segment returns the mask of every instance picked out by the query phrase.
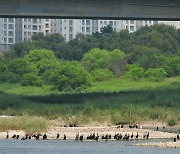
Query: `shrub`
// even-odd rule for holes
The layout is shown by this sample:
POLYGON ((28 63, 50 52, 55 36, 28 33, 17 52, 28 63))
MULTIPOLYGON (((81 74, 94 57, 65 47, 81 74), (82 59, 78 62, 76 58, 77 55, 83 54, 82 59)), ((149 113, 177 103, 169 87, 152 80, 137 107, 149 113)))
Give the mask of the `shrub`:
POLYGON ((43 81, 40 77, 33 73, 27 73, 29 74, 25 74, 23 75, 21 85, 24 86, 39 86, 37 87, 43 86, 43 81))
POLYGON ((163 68, 153 68, 155 69, 149 68, 145 73, 145 78, 146 76, 148 80, 153 81, 163 81, 165 78, 167 74, 163 68))
POLYGON ((110 79, 114 77, 113 73, 109 70, 107 69, 95 69, 95 70, 91 72, 91 74, 94 80, 97 81, 104 81, 110 79))
POLYGON ((95 48, 85 54, 84 55, 83 60, 82 58, 82 63, 84 66, 89 72, 93 70, 98 68, 103 69, 108 69, 110 65, 111 55, 110 57, 110 52, 109 52, 106 50, 102 50, 98 48, 95 48))
POLYGON ((169 126, 173 126, 176 125, 176 121, 172 118, 168 120, 168 124, 169 126))
POLYGON ((61 91, 66 90, 73 90, 77 89, 81 87, 91 86, 92 84, 92 78, 90 75, 84 68, 80 63, 74 61, 72 62, 65 62, 61 63, 53 70, 52 70, 50 78, 51 82, 52 83, 53 83, 55 88, 61 91))
POLYGON ((144 73, 144 69, 140 67, 136 66, 132 67, 131 69, 131 66, 127 72, 126 70, 124 77, 127 78, 131 79, 136 81, 141 79, 143 77, 144 73))
POLYGON ((15 83, 20 82, 21 76, 19 74, 15 74, 11 72, 5 72, 1 74, 0 75, 0 82, 2 82, 15 83))

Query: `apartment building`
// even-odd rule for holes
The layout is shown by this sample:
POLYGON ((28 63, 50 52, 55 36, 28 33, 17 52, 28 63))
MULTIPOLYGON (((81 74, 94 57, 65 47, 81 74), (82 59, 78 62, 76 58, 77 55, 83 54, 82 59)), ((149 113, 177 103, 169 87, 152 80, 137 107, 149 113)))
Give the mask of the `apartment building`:
POLYGON ((27 41, 31 39, 33 35, 40 32, 46 34, 44 35, 51 33, 51 19, 40 19, 22 18, 0 18, 0 51, 8 50, 14 43, 18 42, 27 41))
POLYGON ((3 18, 5 19, 0 18, 0 51, 2 51, 6 50, 16 42, 15 39, 15 19, 13 18, 3 18))
POLYGON ((0 18, 0 51, 3 51, 9 49, 14 43, 18 42, 27 41, 31 39, 33 35, 40 32, 46 35, 52 33, 58 33, 62 35, 66 40, 67 41, 69 41, 75 38, 78 33, 81 33, 86 35, 90 35, 93 33, 97 32, 101 32, 101 28, 102 28, 108 25, 111 25, 114 31, 119 31, 125 29, 126 29, 131 33, 137 31, 140 27, 145 26, 145 25, 150 26, 158 22, 153 21, 147 21, 125 20, 102 20, 80 19, 41 19, 21 18, 17 19, 11 18, 3 18, 5 19, 0 18))

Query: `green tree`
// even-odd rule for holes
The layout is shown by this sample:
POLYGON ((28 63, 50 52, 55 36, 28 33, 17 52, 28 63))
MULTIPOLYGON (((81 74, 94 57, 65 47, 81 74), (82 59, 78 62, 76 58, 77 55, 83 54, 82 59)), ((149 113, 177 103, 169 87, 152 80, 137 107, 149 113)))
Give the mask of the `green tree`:
POLYGON ((92 85, 92 78, 90 75, 84 68, 80 63, 73 61, 71 62, 63 62, 59 64, 56 68, 52 70, 50 78, 52 83, 54 84, 54 87, 61 91, 64 90, 72 90, 92 85))
POLYGON ((21 85, 24 86, 35 86, 39 87, 43 86, 43 81, 40 77, 33 73, 27 73, 29 74, 24 74, 22 77, 21 85))
POLYGON ((145 72, 144 76, 147 77, 148 80, 153 81, 163 81, 167 75, 167 74, 163 68, 153 68, 155 69, 150 68, 145 72))
POLYGON ((101 69, 109 69, 110 65, 110 58, 111 60, 110 52, 106 50, 102 50, 97 48, 95 48, 85 54, 84 55, 83 60, 82 58, 82 63, 87 70, 90 71, 91 71, 98 68, 101 69))
MULTIPOLYGON (((97 39, 91 35, 77 34, 75 39, 74 39, 70 41, 69 41, 68 45, 70 46, 72 51, 71 52, 69 55, 70 55, 68 59, 71 60, 75 60, 79 61, 84 57, 82 56, 90 50, 97 47, 98 46, 97 39)), ((66 52, 65 54, 67 54, 66 52)))
POLYGON ((111 25, 108 25, 103 27, 102 26, 101 30, 100 30, 102 35, 108 35, 112 34, 113 30, 113 27, 111 25))
POLYGON ((109 71, 111 70, 105 69, 98 69, 100 68, 96 69, 92 71, 91 72, 92 78, 93 76, 94 81, 103 81, 111 79, 114 77, 113 72, 109 71))
POLYGON ((20 77, 24 74, 26 74, 32 72, 36 74, 37 74, 37 70, 35 65, 29 63, 26 59, 22 58, 19 58, 15 59, 9 62, 8 65, 8 70, 13 73, 19 75, 20 77))
POLYGON ((111 58, 110 63, 110 70, 112 70, 115 76, 118 77, 119 77, 124 73, 125 67, 127 63, 125 57, 125 53, 117 49, 116 49, 111 52, 110 53, 111 58))
POLYGON ((40 50, 31 50, 25 57, 26 60, 30 63, 36 65, 36 66, 38 70, 38 74, 41 75, 46 72, 49 68, 50 69, 51 66, 56 64, 57 63, 58 63, 56 58, 53 52, 54 51, 42 49, 40 50))
POLYGON ((124 77, 129 79, 137 81, 141 79, 144 75, 144 69, 136 65, 128 65, 127 67, 127 71, 125 72, 124 77))

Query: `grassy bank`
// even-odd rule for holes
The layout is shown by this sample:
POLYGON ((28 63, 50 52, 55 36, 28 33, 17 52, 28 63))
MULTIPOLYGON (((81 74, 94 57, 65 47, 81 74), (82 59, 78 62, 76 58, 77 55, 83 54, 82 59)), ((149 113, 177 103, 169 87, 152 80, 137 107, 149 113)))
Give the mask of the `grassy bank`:
POLYGON ((175 78, 170 78, 163 82, 150 82, 144 80, 140 82, 129 81, 117 79, 101 83, 97 83, 92 87, 81 92, 67 93, 62 93, 55 91, 51 91, 51 87, 45 86, 41 88, 31 87, 22 87, 18 85, 1 84, 0 87, 1 92, 0 95, 0 115, 10 115, 21 116, 25 115, 36 116, 41 116, 50 119, 55 119, 61 116, 66 123, 77 124, 100 123, 105 123, 114 124, 131 122, 147 120, 154 120, 165 121, 172 125, 180 123, 180 77, 175 78))
POLYGON ((42 117, 30 116, 21 116, 19 117, 4 117, 0 118, 0 131, 17 130, 23 130, 27 133, 41 132, 47 130, 48 126, 49 126, 48 123, 46 119, 42 117))

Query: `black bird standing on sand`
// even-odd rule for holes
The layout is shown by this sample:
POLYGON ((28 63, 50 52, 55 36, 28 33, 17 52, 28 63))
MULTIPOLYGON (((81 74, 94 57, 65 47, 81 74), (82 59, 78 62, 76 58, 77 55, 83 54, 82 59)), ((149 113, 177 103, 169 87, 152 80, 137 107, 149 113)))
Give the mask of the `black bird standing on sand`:
POLYGON ((132 131, 131 139, 133 139, 133 133, 132 131))
POLYGON ((83 141, 83 135, 80 136, 80 141, 83 141))
POLYGON ((63 140, 66 140, 66 135, 64 133, 64 137, 63 140))
POLYGON ((149 137, 149 133, 148 131, 146 138, 147 140, 149 137))
POLYGON ((59 139, 60 135, 61 134, 57 133, 56 139, 59 139))
POLYGON ((99 137, 98 132, 97 135, 94 140, 98 141, 99 137))
POLYGON ((177 140, 179 140, 180 138, 178 133, 177 136, 177 140))
POLYGON ((79 133, 77 133, 75 138, 76 142, 79 138, 79 133))
POLYGON ((137 131, 136 139, 138 139, 139 135, 137 131))
POLYGON ((43 140, 47 140, 47 137, 46 132, 43 136, 43 140))
POLYGON ((9 135, 7 131, 6 139, 10 138, 9 137, 9 135))
POLYGON ((16 134, 15 133, 12 137, 14 140, 16 138, 16 134))
POLYGON ((17 134, 16 139, 19 139, 19 135, 18 136, 17 134))

